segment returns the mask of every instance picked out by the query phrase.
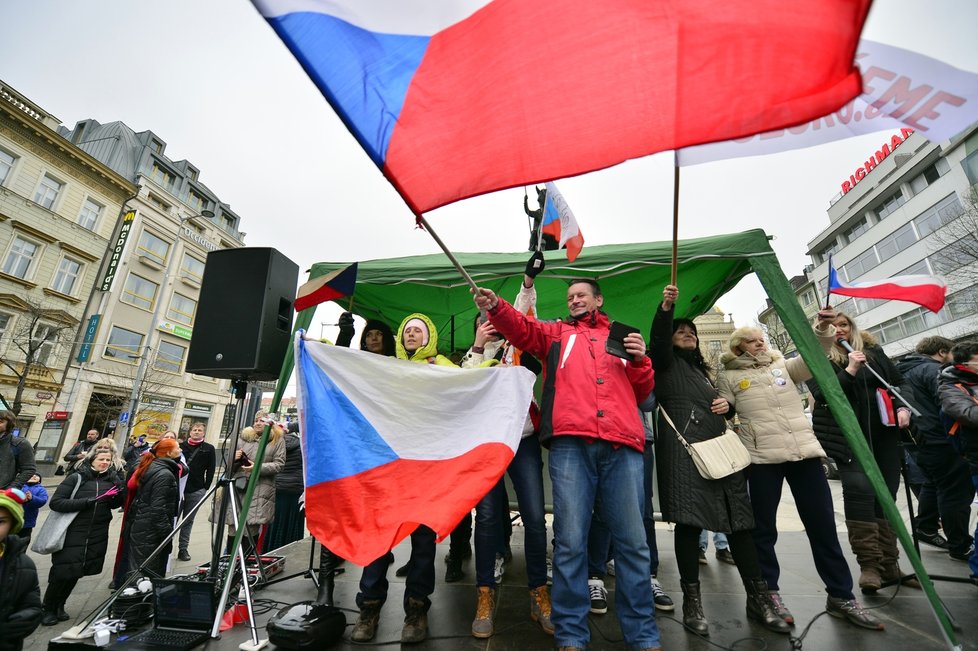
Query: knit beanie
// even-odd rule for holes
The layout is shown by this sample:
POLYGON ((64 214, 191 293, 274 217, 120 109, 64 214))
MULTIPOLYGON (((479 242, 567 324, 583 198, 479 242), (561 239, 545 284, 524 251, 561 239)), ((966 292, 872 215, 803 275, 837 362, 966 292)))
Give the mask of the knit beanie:
POLYGON ((6 509, 10 514, 13 519, 13 525, 10 531, 11 534, 16 534, 22 529, 24 522, 24 514, 23 505, 26 500, 26 496, 20 489, 9 488, 0 491, 0 509, 6 509))

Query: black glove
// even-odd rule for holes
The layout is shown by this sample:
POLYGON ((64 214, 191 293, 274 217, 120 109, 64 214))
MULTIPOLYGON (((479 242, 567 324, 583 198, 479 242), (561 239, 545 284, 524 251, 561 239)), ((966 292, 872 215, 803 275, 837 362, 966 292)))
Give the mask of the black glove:
POLYGON ((544 270, 545 266, 544 256, 542 251, 535 251, 527 263, 525 270, 525 274, 531 278, 535 278, 540 273, 544 270))
POLYGON ((338 325, 341 331, 348 330, 352 334, 354 327, 354 318, 352 313, 347 311, 341 314, 338 320, 338 325))

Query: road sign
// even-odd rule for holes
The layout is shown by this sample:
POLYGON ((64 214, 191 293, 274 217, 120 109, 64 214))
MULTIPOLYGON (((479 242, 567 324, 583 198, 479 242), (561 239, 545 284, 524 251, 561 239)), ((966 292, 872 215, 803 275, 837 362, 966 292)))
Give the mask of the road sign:
POLYGON ((119 422, 120 424, 124 424, 128 423, 129 419, 129 412, 122 412, 119 418, 119 422))

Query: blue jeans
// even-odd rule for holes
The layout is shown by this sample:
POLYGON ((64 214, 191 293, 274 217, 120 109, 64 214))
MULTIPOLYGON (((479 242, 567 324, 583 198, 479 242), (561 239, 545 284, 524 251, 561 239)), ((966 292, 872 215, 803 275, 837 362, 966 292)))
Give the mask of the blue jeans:
MULTIPOLYGON (((435 532, 424 525, 419 525, 411 535, 411 552, 409 569, 406 579, 404 602, 406 607, 409 596, 424 601, 427 610, 430 606, 429 596, 434 591, 435 581, 434 561, 435 557, 435 532)), ((388 553, 364 567, 359 586, 360 590, 356 597, 357 606, 362 609, 366 600, 386 602, 389 586, 387 575, 388 567, 394 560, 393 553, 388 553)))
MULTIPOLYGON (((643 461, 643 481, 644 485, 643 522, 650 554, 650 576, 656 576, 659 564, 659 558, 655 533, 654 507, 652 502, 654 486, 654 445, 652 441, 647 441, 643 461)), ((611 556, 611 533, 600 515, 600 501, 597 499, 588 538, 588 577, 604 577, 606 573, 606 564, 611 556)))
MULTIPOLYGON (((507 470, 512 481, 524 527, 525 559, 529 589, 535 588, 546 584, 546 529, 544 507, 544 494, 542 474, 543 465, 539 440, 537 436, 530 436, 522 439, 514 457, 507 470)), ((502 479, 476 506, 475 531, 476 585, 495 587, 494 566, 496 552, 503 548, 503 519, 509 516, 509 506, 504 483, 502 479)))
MULTIPOLYGON (((723 550, 729 548, 727 537, 723 532, 713 532, 713 540, 716 550, 723 550)), ((706 530, 702 530, 699 537, 699 546, 700 550, 705 552, 707 550, 709 543, 709 532, 706 530)))
POLYGON ((626 446, 614 446, 609 442, 564 435, 553 438, 549 458, 550 474, 553 488, 555 541, 552 603, 556 645, 586 648, 591 637, 587 619, 590 606, 587 584, 586 548, 592 513, 596 498, 600 499, 600 514, 612 533, 616 571, 616 611, 626 644, 632 648, 660 647, 659 631, 653 616, 653 604, 649 573, 650 561, 642 515, 644 494, 643 455, 626 446))

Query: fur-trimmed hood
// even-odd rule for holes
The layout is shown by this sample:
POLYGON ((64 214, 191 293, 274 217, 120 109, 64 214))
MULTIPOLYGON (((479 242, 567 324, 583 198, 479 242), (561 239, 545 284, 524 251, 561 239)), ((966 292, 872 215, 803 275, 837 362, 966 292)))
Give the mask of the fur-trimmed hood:
POLYGON ((720 361, 724 368, 731 370, 750 368, 758 368, 768 366, 784 357, 780 351, 774 350, 767 350, 759 355, 755 356, 748 353, 737 355, 731 351, 726 352, 721 356, 720 361))

